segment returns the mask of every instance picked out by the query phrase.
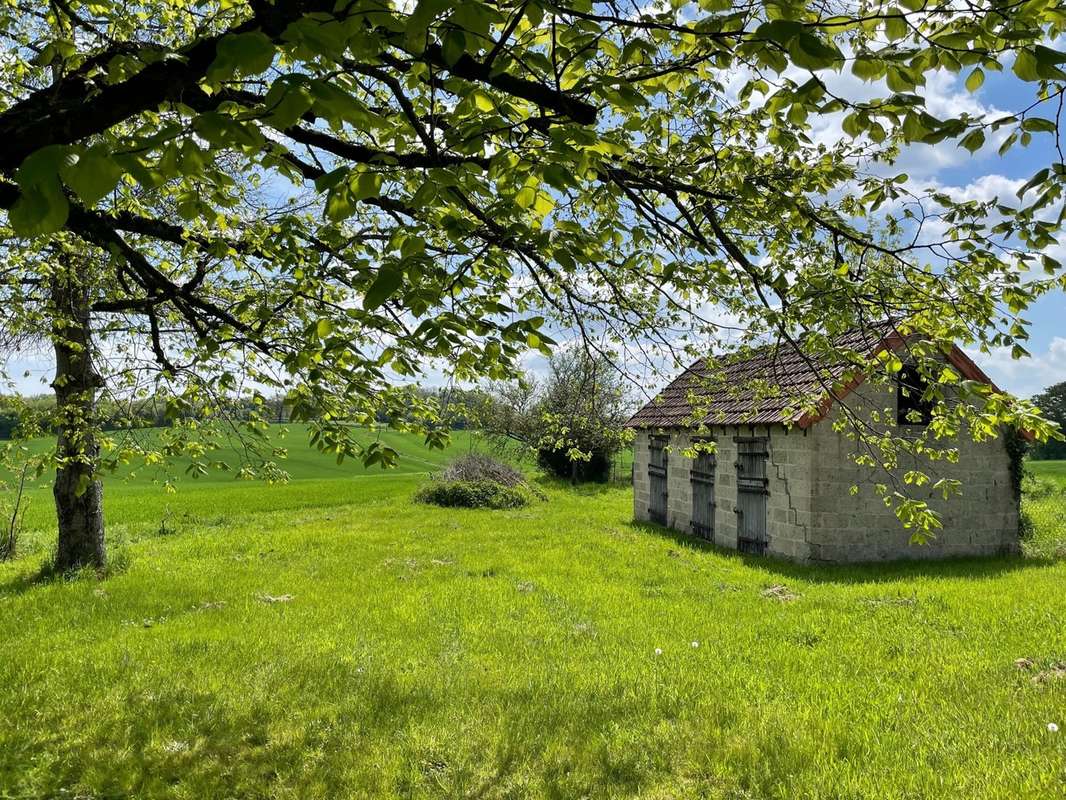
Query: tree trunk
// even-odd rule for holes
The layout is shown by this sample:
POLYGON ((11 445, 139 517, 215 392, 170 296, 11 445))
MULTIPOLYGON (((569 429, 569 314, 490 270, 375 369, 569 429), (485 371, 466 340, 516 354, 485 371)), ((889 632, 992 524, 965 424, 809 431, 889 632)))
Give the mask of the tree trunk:
POLYGON ((57 402, 58 430, 57 455, 59 460, 53 490, 58 522, 58 542, 54 568, 62 572, 88 566, 101 570, 106 565, 102 484, 98 478, 99 446, 96 436, 96 398, 101 382, 93 364, 88 291, 77 283, 75 275, 64 274, 56 277, 52 285, 54 312, 52 327, 56 364, 56 374, 53 386, 57 402))

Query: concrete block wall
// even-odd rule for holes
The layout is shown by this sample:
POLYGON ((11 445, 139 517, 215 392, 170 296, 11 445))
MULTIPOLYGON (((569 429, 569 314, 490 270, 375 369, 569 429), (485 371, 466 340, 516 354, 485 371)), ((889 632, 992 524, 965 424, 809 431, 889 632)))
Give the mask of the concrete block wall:
MULTIPOLYGON (((844 562, 934 558, 1011 553, 1018 551, 1018 505, 1011 482, 1010 458, 1003 438, 977 443, 965 433, 950 444, 959 450, 958 463, 912 459, 889 474, 854 464, 855 443, 833 429, 833 423, 842 417, 842 410, 838 408, 810 429, 813 463, 812 522, 809 559, 813 561, 844 562), (940 492, 927 487, 906 486, 910 495, 926 501, 942 515, 943 528, 925 545, 910 544, 911 531, 904 529, 892 509, 887 507, 873 486, 877 483, 891 484, 893 478, 901 483, 907 469, 919 469, 931 476, 931 483, 942 477, 960 480, 962 494, 944 499, 940 492), (861 487, 858 496, 849 492, 853 485, 861 487)), ((895 393, 880 387, 865 387, 847 398, 849 409, 868 421, 874 411, 894 408, 895 393)))

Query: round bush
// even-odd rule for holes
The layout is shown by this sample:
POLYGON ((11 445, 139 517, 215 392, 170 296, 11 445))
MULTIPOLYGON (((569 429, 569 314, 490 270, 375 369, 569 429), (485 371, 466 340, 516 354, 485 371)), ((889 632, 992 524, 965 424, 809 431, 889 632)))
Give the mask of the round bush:
POLYGON ((482 508, 497 509, 511 509, 526 506, 533 498, 532 492, 524 485, 507 486, 492 480, 455 480, 437 479, 420 488, 415 497, 415 501, 446 507, 482 508))

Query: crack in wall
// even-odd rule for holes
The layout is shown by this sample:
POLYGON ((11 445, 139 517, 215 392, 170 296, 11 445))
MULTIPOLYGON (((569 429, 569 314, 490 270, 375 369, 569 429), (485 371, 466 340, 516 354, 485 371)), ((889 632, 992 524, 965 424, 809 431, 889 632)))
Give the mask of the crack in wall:
MULTIPOLYGON (((774 439, 772 428, 767 428, 767 438, 771 444, 770 451, 770 463, 775 467, 778 479, 783 484, 787 502, 788 511, 791 517, 786 523, 803 529, 803 542, 810 545, 809 530, 809 525, 799 523, 799 510, 794 506, 788 478, 789 465, 781 464, 776 461, 776 448, 772 446, 774 439)), ((780 434, 776 437, 780 440, 780 434)), ((791 465, 798 468, 799 465, 791 465)), ((785 436, 789 435, 786 431, 785 436)))

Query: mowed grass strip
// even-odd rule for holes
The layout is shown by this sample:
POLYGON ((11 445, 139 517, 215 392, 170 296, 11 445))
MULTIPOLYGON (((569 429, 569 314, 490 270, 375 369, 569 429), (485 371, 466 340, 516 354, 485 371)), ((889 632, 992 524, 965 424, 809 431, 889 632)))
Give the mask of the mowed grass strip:
POLYGON ((629 490, 550 487, 548 503, 511 512, 442 510, 409 501, 421 475, 376 480, 308 480, 304 505, 274 506, 277 488, 254 486, 240 504, 222 488, 217 521, 199 513, 172 535, 153 535, 147 527, 125 546, 130 565, 112 578, 31 583, 33 556, 0 567, 0 796, 259 797, 493 797, 924 798, 1048 798, 1062 796, 1066 780, 1066 684, 1053 665, 1066 660, 1066 562, 1016 559, 840 568, 807 568, 699 547, 660 528, 632 524, 629 490), (333 505, 318 484, 335 484, 333 505))

